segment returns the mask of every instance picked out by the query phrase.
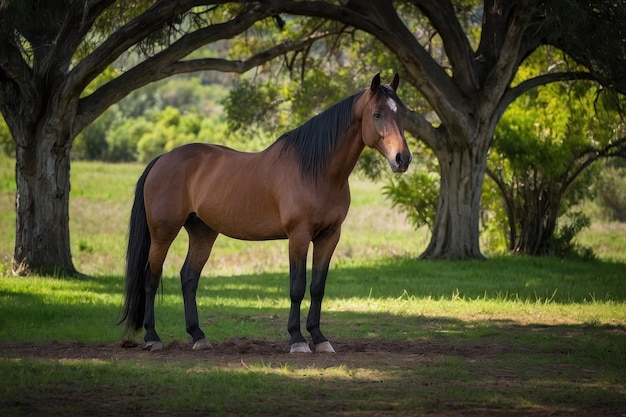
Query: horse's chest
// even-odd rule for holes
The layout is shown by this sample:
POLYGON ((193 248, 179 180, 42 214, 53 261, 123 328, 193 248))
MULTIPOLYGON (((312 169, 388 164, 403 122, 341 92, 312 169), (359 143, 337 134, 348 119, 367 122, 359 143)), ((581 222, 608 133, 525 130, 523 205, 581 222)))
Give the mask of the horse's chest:
POLYGON ((337 195, 334 195, 311 202, 309 209, 311 218, 315 224, 322 228, 341 225, 345 219, 347 215, 350 203, 350 198, 349 194, 341 193, 337 195))

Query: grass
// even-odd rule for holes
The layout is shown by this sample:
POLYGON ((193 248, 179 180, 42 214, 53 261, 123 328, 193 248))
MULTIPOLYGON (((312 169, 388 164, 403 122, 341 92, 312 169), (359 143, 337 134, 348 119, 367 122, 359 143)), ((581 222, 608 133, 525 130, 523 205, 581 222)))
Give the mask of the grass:
MULTIPOLYGON (((291 356, 283 353, 287 342, 288 289, 286 242, 250 243, 220 238, 199 286, 198 301, 202 324, 209 338, 218 345, 242 337, 276 343, 276 353, 259 355, 192 352, 185 346, 156 355, 118 347, 123 331, 116 325, 122 300, 126 224, 134 185, 144 166, 132 164, 73 163, 72 174, 71 221, 73 255, 78 269, 91 275, 86 279, 62 279, 34 276, 26 278, 11 277, 8 266, 14 235, 13 191, 8 165, 0 162, 0 258, 4 261, 0 276, 0 415, 147 415, 299 415, 303 414, 406 415, 623 415, 626 409, 626 267, 625 235, 621 225, 596 225, 582 237, 583 244, 594 247, 601 259, 591 262, 545 258, 494 256, 486 262, 427 262, 414 259, 427 242, 425 233, 412 231, 402 216, 392 212, 376 186, 361 180, 353 181, 353 204, 329 275, 322 324, 325 333, 346 350, 335 355, 291 356), (372 350, 357 348, 371 344, 378 347, 372 350)), ((183 235, 167 258, 163 293, 156 307, 158 329, 165 342, 187 343, 178 273, 187 246, 183 235)))
MULTIPOLYGON (((574 262, 565 267, 556 259, 531 260, 502 257, 485 263, 423 262, 409 259, 378 262, 368 266, 331 269, 325 302, 324 323, 336 338, 345 339, 367 338, 401 340, 441 336, 464 331, 465 326, 483 325, 490 322, 543 325, 565 325, 622 326, 626 323, 626 289, 623 285, 623 264, 574 262)), ((87 280, 72 280, 37 277, 28 278, 6 277, 0 281, 0 303, 7 314, 0 314, 0 340, 19 342, 81 341, 114 343, 120 340, 121 330, 116 325, 122 300, 123 280, 115 275, 94 277, 87 280)), ((240 336, 281 340, 287 337, 285 326, 289 305, 286 273, 265 273, 252 275, 202 277, 197 301, 209 336, 214 341, 240 336)), ((167 340, 186 340, 178 278, 171 276, 164 279, 164 295, 157 305, 157 317, 162 335, 167 340)))

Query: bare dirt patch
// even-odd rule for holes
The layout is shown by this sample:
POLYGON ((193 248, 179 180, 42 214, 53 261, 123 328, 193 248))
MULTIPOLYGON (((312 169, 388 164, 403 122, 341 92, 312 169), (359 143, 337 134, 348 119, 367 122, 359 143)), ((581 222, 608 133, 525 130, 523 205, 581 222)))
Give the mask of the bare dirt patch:
POLYGON ((164 349, 156 352, 144 351, 140 344, 108 344, 60 343, 55 342, 44 344, 18 343, 0 342, 0 350, 7 359, 27 358, 47 360, 63 359, 122 360, 139 360, 152 359, 179 361, 200 359, 204 358, 217 365, 224 365, 244 359, 252 360, 259 358, 292 362, 296 365, 302 362, 308 363, 311 357, 315 357, 317 361, 324 358, 331 362, 340 362, 347 365, 353 364, 366 366, 371 365, 372 357, 379 357, 382 361, 402 362, 406 360, 451 355, 477 359, 483 357, 488 357, 506 352, 510 348, 502 344, 481 344, 459 345, 430 341, 351 340, 332 342, 337 354, 288 354, 289 347, 285 342, 237 337, 213 344, 213 349, 204 351, 194 351, 191 344, 175 341, 165 344, 164 349))

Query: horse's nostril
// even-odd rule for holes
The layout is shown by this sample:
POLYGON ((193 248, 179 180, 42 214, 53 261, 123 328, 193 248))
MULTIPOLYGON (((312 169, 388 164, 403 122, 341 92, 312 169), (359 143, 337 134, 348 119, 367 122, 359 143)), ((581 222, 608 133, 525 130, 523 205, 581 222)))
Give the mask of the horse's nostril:
POLYGON ((412 157, 411 154, 409 154, 397 153, 396 157, 395 159, 398 165, 408 164, 412 161, 412 157))
POLYGON ((396 164, 398 172, 403 172, 407 170, 409 165, 412 161, 412 157, 411 153, 397 153, 395 159, 396 164))

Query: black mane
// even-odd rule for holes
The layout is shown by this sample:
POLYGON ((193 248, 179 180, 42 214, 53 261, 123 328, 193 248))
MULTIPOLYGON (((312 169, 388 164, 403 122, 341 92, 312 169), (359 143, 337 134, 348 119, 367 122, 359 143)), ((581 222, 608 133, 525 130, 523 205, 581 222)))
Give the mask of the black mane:
POLYGON ((323 171, 330 156, 346 133, 348 127, 355 119, 353 104, 357 96, 364 93, 359 92, 337 103, 306 122, 299 127, 282 135, 277 141, 282 141, 282 153, 293 147, 301 169, 302 176, 306 179, 315 181, 323 171))

